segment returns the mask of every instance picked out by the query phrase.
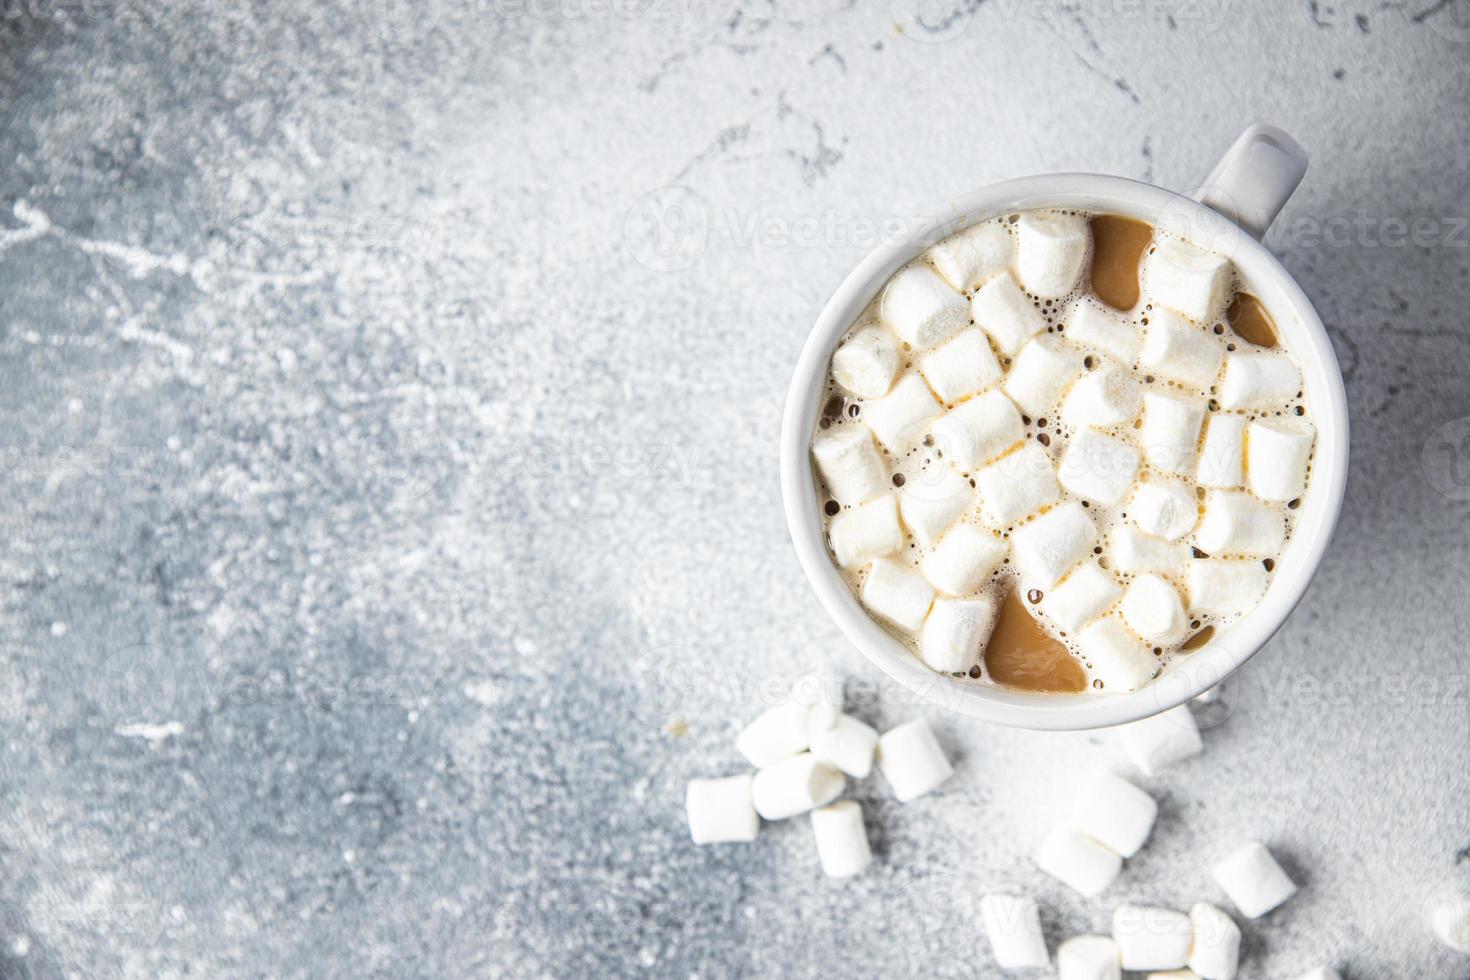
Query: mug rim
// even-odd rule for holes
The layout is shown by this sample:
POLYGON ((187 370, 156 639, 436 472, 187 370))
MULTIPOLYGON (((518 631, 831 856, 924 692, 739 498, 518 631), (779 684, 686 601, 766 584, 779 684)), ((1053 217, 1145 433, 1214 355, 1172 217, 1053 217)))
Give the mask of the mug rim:
POLYGON ((1158 714, 1206 692, 1244 664, 1279 630, 1304 595, 1329 546, 1345 494, 1349 442, 1346 398, 1341 371, 1324 325, 1300 286, 1264 245, 1227 218, 1186 195, 1124 177, 1066 172, 1028 176, 991 184, 953 199, 946 208, 918 220, 904 241, 876 246, 848 273, 819 314, 801 350, 787 394, 780 436, 780 471, 783 507, 792 541, 807 581, 844 636, 871 662, 923 701, 981 720, 1027 729, 1059 731, 1110 727, 1158 714), (937 241, 978 222, 1007 213, 1048 207, 1098 211, 1138 218, 1156 226, 1168 219, 1209 231, 1211 249, 1229 255, 1243 279, 1271 313, 1284 342, 1302 370, 1306 398, 1317 433, 1310 484, 1298 511, 1295 531, 1279 559, 1268 591, 1257 605, 1199 649, 1139 690, 1120 694, 1041 694, 956 678, 932 670, 871 617, 851 591, 828 554, 815 478, 809 456, 833 348, 891 276, 937 241))

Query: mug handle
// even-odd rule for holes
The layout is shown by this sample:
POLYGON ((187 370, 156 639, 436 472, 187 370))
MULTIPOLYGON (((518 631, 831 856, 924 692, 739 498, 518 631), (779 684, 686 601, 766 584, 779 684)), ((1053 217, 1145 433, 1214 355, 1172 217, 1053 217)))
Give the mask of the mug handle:
POLYGON ((1282 129, 1271 125, 1253 124, 1239 136, 1192 196, 1197 201, 1227 217, 1259 241, 1302 179, 1308 166, 1308 156, 1300 144, 1282 129))

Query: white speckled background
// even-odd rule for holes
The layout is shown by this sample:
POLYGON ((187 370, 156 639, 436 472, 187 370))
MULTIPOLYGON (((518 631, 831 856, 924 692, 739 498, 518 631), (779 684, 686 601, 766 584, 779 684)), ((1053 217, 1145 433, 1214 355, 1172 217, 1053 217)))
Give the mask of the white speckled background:
POLYGON ((1243 978, 1283 978, 1330 960, 1350 979, 1470 977, 1470 960, 1435 946, 1419 920, 1433 889, 1470 876, 1470 665, 1465 652, 1470 521, 1470 0, 1309 3, 1234 0, 721 3, 680 0, 377 0, 262 3, 14 0, 0 6, 0 601, 0 977, 995 976, 977 920, 979 895, 997 887, 1036 894, 1050 940, 1105 927, 1115 902, 1219 900, 1207 864, 1241 837, 1264 837, 1304 885, 1297 899, 1247 930, 1243 978), (819 305, 890 220, 987 181, 1049 169, 1108 171, 1187 190, 1246 123, 1282 124, 1310 149, 1314 166, 1268 241, 1316 302, 1339 350, 1354 418, 1352 478, 1338 538, 1307 600, 1277 639, 1229 685, 1202 758, 1144 783, 1163 803, 1153 841, 1103 900, 1085 902, 1033 871, 1028 855, 1081 771, 1119 760, 1100 736, 1044 736, 936 718, 959 772, 939 793, 900 807, 877 779, 859 785, 878 859, 866 876, 840 884, 821 877, 804 820, 768 826, 755 846, 692 847, 681 811, 687 778, 738 769, 730 738, 771 684, 822 661, 848 671, 859 714, 883 726, 913 714, 842 641, 806 590, 779 514, 775 438, 790 366, 819 305))

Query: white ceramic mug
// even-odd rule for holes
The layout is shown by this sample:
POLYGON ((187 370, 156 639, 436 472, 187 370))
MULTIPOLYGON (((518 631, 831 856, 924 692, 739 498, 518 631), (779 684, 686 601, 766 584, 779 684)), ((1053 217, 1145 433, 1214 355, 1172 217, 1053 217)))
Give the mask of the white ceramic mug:
POLYGON ((1328 546, 1343 500, 1348 462, 1348 417, 1341 373, 1327 333, 1305 294, 1259 240, 1299 182, 1306 169, 1306 154, 1286 133, 1272 127, 1254 125, 1240 136, 1193 197, 1128 179, 1084 173, 1056 173, 1004 181, 967 194, 932 218, 921 220, 907 242, 877 247, 849 274, 820 314, 798 360, 784 410, 780 458, 784 510, 799 560, 821 603, 845 634, 872 662, 923 700, 979 719, 1030 729, 1073 730, 1113 726, 1156 714, 1208 691, 1240 666, 1275 634, 1304 594, 1328 546), (868 616, 829 558, 809 448, 819 417, 831 355, 837 343, 892 275, 934 243, 967 226, 1002 214, 1044 207, 1070 207, 1126 215, 1163 227, 1230 257, 1250 290, 1269 309, 1281 338, 1302 367, 1309 417, 1318 430, 1312 477, 1300 507, 1294 534, 1279 560, 1269 590, 1259 605, 1200 649, 1177 660, 1162 677, 1134 693, 1061 695, 1023 692, 935 673, 868 616))

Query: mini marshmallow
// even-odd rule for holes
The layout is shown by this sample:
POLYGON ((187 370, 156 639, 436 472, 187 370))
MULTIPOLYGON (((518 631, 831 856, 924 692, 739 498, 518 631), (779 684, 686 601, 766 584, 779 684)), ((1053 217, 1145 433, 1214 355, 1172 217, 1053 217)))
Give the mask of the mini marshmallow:
POLYGON ((1155 574, 1143 574, 1133 579, 1122 597, 1121 612, 1124 620, 1130 628, 1147 642, 1162 646, 1170 646, 1184 639, 1189 629, 1189 620, 1177 591, 1167 580, 1155 574))
POLYGON ((1009 230, 1000 221, 988 221, 971 227, 933 246, 926 255, 954 289, 964 291, 980 285, 991 277, 1006 270, 1010 264, 1015 250, 1014 241, 1009 230))
POLYGON ((1179 238, 1157 238, 1143 262, 1143 279, 1150 299, 1200 323, 1207 323, 1213 320, 1224 306, 1231 288, 1233 273, 1230 262, 1225 256, 1205 251, 1179 238))
POLYGON ((1027 442, 1023 447, 976 472, 974 478, 982 499, 982 510, 987 520, 997 527, 1005 527, 1051 503, 1059 497, 1060 492, 1051 460, 1045 449, 1035 442, 1027 442))
POLYGON ((1117 617, 1109 616, 1092 622, 1077 635, 1077 645, 1084 658, 1090 665, 1094 678, 1101 680, 1106 688, 1120 693, 1135 690, 1147 683, 1159 670, 1159 661, 1145 645, 1117 617))
POLYGON ((1343 980, 1342 976, 1335 968, 1328 966, 1321 966, 1311 970, 1299 976, 1296 980, 1343 980))
POLYGON ((1139 355, 1140 367, 1146 371, 1197 389, 1205 389, 1212 385, 1219 372, 1225 353, 1223 345, 1205 328, 1196 326, 1169 309, 1156 309, 1149 314, 1144 342, 1139 355))
POLYGON ((1045 592, 1039 608, 1063 630, 1069 633, 1076 632, 1087 622, 1107 611, 1122 593, 1122 589, 1094 558, 1074 568, 1061 582, 1045 592))
POLYGON ((1090 247, 1090 235, 1086 219, 1080 215, 1043 212, 1028 212, 1022 214, 1015 224, 1017 242, 1016 267, 1021 284, 1031 293, 1043 299, 1056 299, 1065 295, 1075 286, 1085 267, 1090 247))
POLYGON ((1212 868, 1212 875, 1241 913, 1251 920, 1260 917, 1280 905, 1295 893, 1296 886, 1261 842, 1251 841, 1238 848, 1212 868))
POLYGON ((1121 968, 1118 947, 1112 939, 1106 936, 1084 935, 1068 939, 1059 946, 1057 952, 1058 980, 1121 980, 1121 968))
POLYGON ((1107 888, 1116 878, 1121 869, 1122 859, 1116 852, 1068 826, 1058 826, 1048 836, 1037 853, 1036 862, 1039 868, 1086 897, 1095 897, 1107 888))
POLYGON ((991 388, 1001 380, 1003 372, 984 335, 978 328, 969 328, 920 357, 920 372, 942 402, 953 402, 991 388))
POLYGON ((999 391, 991 391, 961 404, 933 423, 931 429, 938 450, 951 465, 962 472, 970 472, 987 462, 998 457, 1025 438, 1024 425, 1014 403, 999 391))
POLYGON ((1470 894, 1455 894, 1441 897, 1434 902, 1430 911, 1429 924, 1436 937, 1448 947, 1461 953, 1470 954, 1470 894))
POLYGON ((871 852, 859 803, 852 800, 845 800, 812 810, 811 821, 820 863, 825 874, 835 878, 850 877, 863 871, 871 861, 871 852))
POLYGON ((1295 361, 1287 353, 1261 350, 1243 350, 1229 353, 1225 360, 1225 371, 1218 387, 1218 398, 1222 407, 1229 409, 1263 408, 1283 405, 1296 397, 1302 386, 1301 372, 1295 361))
POLYGON ((818 760, 810 752, 803 752, 762 769, 754 775, 751 789, 754 808, 766 820, 785 819, 828 804, 839 796, 845 784, 845 777, 840 771, 818 760))
POLYGON ((987 597, 973 600, 936 599, 924 624, 919 650, 923 661, 934 670, 949 673, 963 673, 978 664, 985 644, 994 626, 996 609, 992 600, 987 597))
POLYGON ((1204 515, 1195 534, 1195 546, 1215 558, 1230 555, 1264 558, 1273 556, 1281 550, 1285 536, 1284 522, 1276 510, 1246 493, 1238 491, 1214 490, 1207 496, 1204 515))
POLYGON ((922 625, 934 596, 934 590, 918 571, 889 559, 879 559, 870 566, 861 590, 861 601, 873 612, 898 626, 911 632, 917 631, 922 625))
POLYGON ((1306 488, 1308 463, 1315 436, 1315 429, 1309 422, 1292 416, 1278 419, 1251 422, 1247 430, 1246 448, 1249 488, 1255 495, 1269 501, 1287 501, 1300 496, 1306 488))
POLYGON ((1184 474, 1192 470, 1205 409, 1199 404, 1168 396, 1146 392, 1140 438, 1146 458, 1153 467, 1163 472, 1184 474))
POLYGON ((1191 909, 1189 915, 1192 928, 1192 941, 1187 965, 1203 980, 1232 980, 1237 970, 1242 936, 1239 927, 1225 912, 1208 903, 1197 903, 1191 909))
POLYGON ((854 778, 863 779, 870 774, 878 741, 878 733, 874 728, 849 715, 841 714, 834 725, 826 732, 816 737, 811 744, 812 756, 854 778))
POLYGON ((1183 572, 1188 561, 1186 549, 1183 545, 1150 535, 1131 527, 1121 527, 1112 534, 1110 553, 1112 567, 1117 571, 1129 574, 1152 573, 1163 575, 1177 575, 1183 572))
POLYGON ((1255 606, 1267 588, 1269 574, 1260 562, 1253 560, 1198 559, 1189 562, 1186 583, 1189 595, 1189 608, 1193 613, 1226 616, 1247 611, 1255 606))
POLYGON ((882 318, 903 342, 917 349, 928 349, 967 326, 969 314, 964 296, 952 288, 930 268, 921 264, 912 264, 903 269, 890 281, 883 294, 880 307, 882 318))
POLYGON ((974 294, 970 309, 971 318, 994 340, 998 349, 1007 356, 1015 354, 1027 341, 1046 328, 1046 321, 1030 300, 1020 289, 1007 271, 992 278, 974 294))
POLYGON ((735 744, 738 751, 756 768, 761 769, 801 752, 808 747, 810 740, 807 724, 808 707, 794 702, 787 702, 769 708, 746 726, 737 736, 735 744))
POLYGON ((888 474, 868 429, 864 424, 837 427, 830 431, 820 433, 812 440, 812 455, 829 492, 839 503, 850 506, 860 504, 885 492, 888 485, 888 474))
POLYGON ((1072 386, 1062 404, 1061 417, 1068 426, 1078 429, 1091 425, 1105 428, 1130 422, 1137 416, 1142 404, 1142 393, 1138 384, 1127 371, 1112 364, 1086 374, 1072 386))
POLYGON ((1124 904, 1115 909, 1113 917, 1113 938, 1119 949, 1122 968, 1129 971, 1167 970, 1185 966, 1188 959, 1191 941, 1191 924, 1189 916, 1167 909, 1124 904))
POLYGON ((692 841, 698 845, 726 842, 746 842, 754 840, 759 833, 760 819, 752 803, 752 773, 743 774, 724 778, 690 780, 686 792, 686 810, 692 841))
POLYGON ((1153 481, 1139 485, 1127 507, 1127 512, 1143 532, 1172 541, 1177 540, 1193 530, 1200 516, 1195 495, 1182 484, 1171 481, 1153 481))
POLYGON ((953 769, 928 724, 923 719, 916 719, 889 730, 879 740, 877 761, 880 770, 900 802, 909 802, 931 791, 947 780, 953 773, 953 769))
POLYGON ((813 742, 816 738, 830 730, 836 723, 841 714, 844 701, 844 681, 841 675, 831 671, 823 671, 801 675, 793 681, 790 691, 791 701, 805 708, 807 712, 804 725, 809 741, 813 742))
POLYGON ((1026 583, 1042 589, 1050 589, 1072 568, 1091 552, 1097 538, 1096 528, 1080 503, 1073 501, 1058 506, 1011 533, 1013 560, 1026 583))
POLYGON ((898 381, 887 396, 866 403, 862 415, 880 443, 895 455, 902 455, 917 442, 922 435, 925 423, 941 414, 943 410, 919 375, 915 373, 908 373, 898 381))
POLYGON ((1217 413, 1211 413, 1207 420, 1196 473, 1199 485, 1214 488, 1238 488, 1242 486, 1244 434, 1246 421, 1242 416, 1217 413))
POLYGON ((1125 857, 1131 857, 1138 852, 1148 838, 1157 816, 1158 805, 1150 795, 1121 777, 1109 772, 1103 772, 1093 780, 1087 789, 1074 800, 1070 821, 1074 828, 1125 857))
POLYGON ((831 364, 831 372, 834 379, 841 387, 862 398, 879 398, 887 394, 899 369, 900 353, 896 342, 890 333, 880 327, 870 326, 856 332, 833 353, 831 364))
POLYGON ((1199 754, 1204 748, 1193 714, 1186 705, 1179 705, 1173 709, 1117 728, 1117 738, 1124 752, 1144 775, 1153 776, 1166 767, 1199 754))
POLYGON ((891 554, 903 547, 903 536, 898 517, 898 505, 894 496, 888 495, 840 512, 832 518, 829 528, 829 539, 834 556, 839 566, 846 568, 864 564, 877 558, 891 554))
POLYGON ((1049 412, 1068 387, 1084 370, 1082 354, 1051 337, 1038 337, 1025 345, 1016 356, 1003 385, 1004 390, 1023 412, 1034 417, 1042 416, 1049 412))
POLYGON ((942 538, 938 546, 920 561, 920 571, 937 589, 950 595, 961 596, 971 594, 986 581, 1006 556, 1007 544, 990 533, 967 523, 955 527, 942 538))
POLYGON ((981 898, 981 916, 997 965, 1004 970, 1017 970, 1046 967, 1050 960, 1040 926, 1039 909, 1032 898, 990 894, 981 898))
POLYGON ((1137 328, 1126 318, 1111 310, 1090 295, 1079 300, 1069 312, 1065 321, 1065 335, 1068 340, 1109 354, 1126 365, 1130 365, 1137 359, 1142 343, 1142 338, 1137 328))
POLYGON ((903 523, 922 547, 931 549, 936 542, 972 504, 977 494, 970 484, 946 465, 940 464, 925 469, 919 473, 909 477, 899 495, 899 508, 903 523))
POLYGON ((1091 428, 1083 428, 1072 438, 1058 468, 1058 480, 1068 491, 1079 497, 1108 506, 1117 503, 1129 489, 1137 473, 1140 461, 1137 451, 1128 443, 1101 433, 1091 428))

